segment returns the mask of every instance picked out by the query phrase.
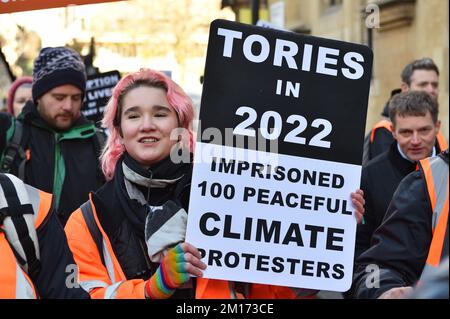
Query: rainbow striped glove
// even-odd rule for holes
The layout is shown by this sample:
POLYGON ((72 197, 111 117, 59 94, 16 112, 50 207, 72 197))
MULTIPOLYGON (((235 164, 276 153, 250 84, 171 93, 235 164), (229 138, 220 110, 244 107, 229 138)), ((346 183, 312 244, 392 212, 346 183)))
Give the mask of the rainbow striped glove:
POLYGON ((155 299, 167 299, 174 293, 176 289, 185 283, 189 280, 189 276, 186 270, 186 264, 184 256, 184 251, 180 244, 174 247, 175 248, 170 249, 163 259, 155 274, 148 280, 145 286, 145 291, 148 298, 155 299))

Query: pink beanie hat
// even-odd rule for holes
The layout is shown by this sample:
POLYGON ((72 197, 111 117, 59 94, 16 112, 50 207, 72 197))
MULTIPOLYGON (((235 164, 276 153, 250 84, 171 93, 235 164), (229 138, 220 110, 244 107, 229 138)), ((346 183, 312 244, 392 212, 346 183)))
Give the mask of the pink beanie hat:
POLYGON ((19 78, 18 78, 12 83, 10 88, 8 92, 7 106, 7 110, 10 114, 14 115, 13 103, 15 94, 18 88, 24 84, 32 84, 32 80, 33 80, 31 76, 24 76, 19 78))

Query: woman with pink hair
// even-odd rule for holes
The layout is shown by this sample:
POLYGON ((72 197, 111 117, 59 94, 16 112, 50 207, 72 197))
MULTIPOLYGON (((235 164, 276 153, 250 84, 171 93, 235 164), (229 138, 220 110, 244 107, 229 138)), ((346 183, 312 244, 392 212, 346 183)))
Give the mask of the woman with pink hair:
MULTIPOLYGON (((102 124, 110 133, 101 157, 102 168, 108 182, 97 191, 90 194, 90 201, 72 214, 65 228, 69 244, 79 268, 79 283, 94 298, 194 298, 196 294, 195 286, 200 287, 202 296, 212 291, 222 291, 213 281, 206 280, 203 284, 195 285, 192 276, 200 278, 206 266, 201 260, 200 252, 193 246, 184 242, 192 167, 192 156, 188 156, 187 162, 179 161, 178 153, 184 152, 190 153, 193 143, 191 125, 194 113, 191 100, 178 85, 162 73, 147 69, 125 76, 115 87, 111 98, 106 107, 102 124)), ((216 293, 213 297, 226 297, 216 293)))
POLYGON ((108 182, 98 190, 90 194, 90 200, 73 213, 65 227, 68 243, 78 267, 78 279, 81 286, 90 293, 92 298, 207 298, 224 299, 242 296, 253 298, 297 298, 298 292, 286 287, 252 284, 242 284, 202 278, 202 272, 206 267, 197 248, 185 242, 185 237, 192 171, 192 158, 193 137, 191 126, 193 115, 192 102, 179 86, 162 73, 147 69, 142 69, 121 79, 114 89, 112 96, 106 107, 102 124, 111 132, 101 156, 102 168, 108 182), (180 158, 180 153, 191 155, 180 158))
POLYGON ((27 101, 32 99, 32 89, 31 91, 32 83, 32 77, 28 76, 25 76, 18 78, 12 83, 10 88, 8 92, 7 105, 7 112, 16 117, 21 113, 22 109, 27 101))

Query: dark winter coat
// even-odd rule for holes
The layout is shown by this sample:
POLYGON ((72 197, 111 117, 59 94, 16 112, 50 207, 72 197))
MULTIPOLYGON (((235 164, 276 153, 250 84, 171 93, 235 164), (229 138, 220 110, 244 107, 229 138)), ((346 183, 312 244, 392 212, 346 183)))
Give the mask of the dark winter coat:
POLYGON ((41 259, 41 268, 37 276, 33 281, 41 298, 74 299, 85 299, 90 298, 89 294, 80 287, 77 283, 76 265, 68 245, 64 230, 57 217, 54 210, 47 217, 47 219, 37 230, 41 259))
MULTIPOLYGON (((420 171, 415 171, 407 176, 400 184, 393 197, 385 218, 382 224, 374 233, 371 247, 356 260, 355 273, 352 289, 356 298, 377 298, 383 293, 392 288, 410 286, 417 282, 421 275, 426 262, 432 237, 432 209, 423 175, 420 171), (367 283, 374 283, 379 275, 379 288, 368 287, 367 283), (372 266, 376 264, 379 268, 379 273, 374 273, 372 266)), ((448 152, 445 160, 448 165, 448 152)))
MULTIPOLYGON (((96 133, 96 126, 82 116, 78 119, 72 128, 64 132, 56 132, 41 118, 34 104, 30 100, 24 108, 18 120, 22 122, 24 127, 21 145, 24 150, 29 150, 29 158, 26 163, 24 182, 39 189, 51 193, 55 196, 58 217, 64 226, 72 212, 88 199, 88 193, 97 189, 103 184, 104 179, 99 167, 100 142, 96 133)), ((1 159, 13 128, 12 123, 15 119, 5 114, 0 114, 0 159, 1 159)), ((21 161, 17 159, 13 163, 10 173, 18 176, 18 167, 21 161)))
POLYGON ((357 229, 355 258, 370 247, 370 240, 376 228, 381 224, 393 195, 400 181, 407 175, 416 169, 416 164, 405 159, 401 156, 397 148, 397 143, 393 142, 388 151, 370 161, 362 170, 361 183, 361 188, 364 192, 365 206, 364 223, 358 224, 357 229))

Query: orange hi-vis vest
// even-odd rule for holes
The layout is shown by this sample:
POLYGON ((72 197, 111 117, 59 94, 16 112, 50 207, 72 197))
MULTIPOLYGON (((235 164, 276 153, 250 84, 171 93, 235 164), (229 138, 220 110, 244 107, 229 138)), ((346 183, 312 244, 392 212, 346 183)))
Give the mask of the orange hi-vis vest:
MULTIPOLYGON (((17 234, 12 222, 3 216, 0 220, 0 299, 34 299, 38 298, 37 292, 33 283, 26 271, 26 267, 19 263, 13 251, 13 248, 18 255, 22 257, 24 252, 12 235, 17 234)), ((41 225, 48 215, 51 209, 52 195, 38 190, 28 185, 23 184, 20 180, 9 174, 2 174, 1 178, 7 177, 12 181, 17 191, 17 197, 21 204, 31 204, 33 211, 33 216, 29 216, 34 220, 34 230, 27 229, 34 243, 38 246, 36 234, 31 235, 31 231, 36 231, 41 225)), ((8 202, 8 197, 0 186, 0 213, 7 212, 9 207, 8 202)))
MULTIPOLYGON (((384 128, 391 132, 392 132, 392 129, 391 122, 387 120, 381 120, 373 126, 370 137, 370 143, 373 143, 375 136, 376 131, 381 128, 384 128)), ((439 147, 440 151, 444 151, 448 148, 448 144, 442 132, 440 131, 439 131, 436 137, 437 144, 439 147)))
POLYGON ((444 136, 440 130, 436 136, 437 142, 441 151, 443 151, 447 149, 448 148, 448 144, 444 136))
MULTIPOLYGON (((65 227, 68 243, 78 267, 78 279, 80 286, 90 294, 91 298, 100 299, 145 299, 144 288, 146 282, 142 279, 128 280, 125 275, 112 248, 110 240, 99 222, 95 206, 92 199, 91 193, 89 203, 94 221, 101 235, 101 245, 104 257, 99 253, 99 249, 93 235, 83 214, 82 208, 77 209, 71 216, 65 227)), ((197 278, 195 295, 195 299, 242 299, 243 295, 236 292, 231 282, 220 280, 197 278)), ((253 285, 248 298, 284 298, 297 298, 297 296, 290 288, 266 285, 253 285)))
POLYGON ((17 261, 3 231, 0 231, 0 259, 1 263, 0 278, 0 299, 37 299, 37 294, 35 288, 31 280, 26 273, 21 267, 17 261))
POLYGON ((427 191, 431 204, 433 213, 432 220, 432 239, 425 267, 421 275, 421 279, 432 269, 439 266, 440 263, 448 252, 448 224, 449 202, 449 177, 448 164, 439 156, 427 158, 419 162, 420 167, 426 182, 427 191))
POLYGON ((379 128, 384 128, 391 132, 392 132, 391 122, 387 120, 381 120, 373 126, 370 137, 370 142, 371 144, 374 140, 376 130, 381 129, 379 128))

